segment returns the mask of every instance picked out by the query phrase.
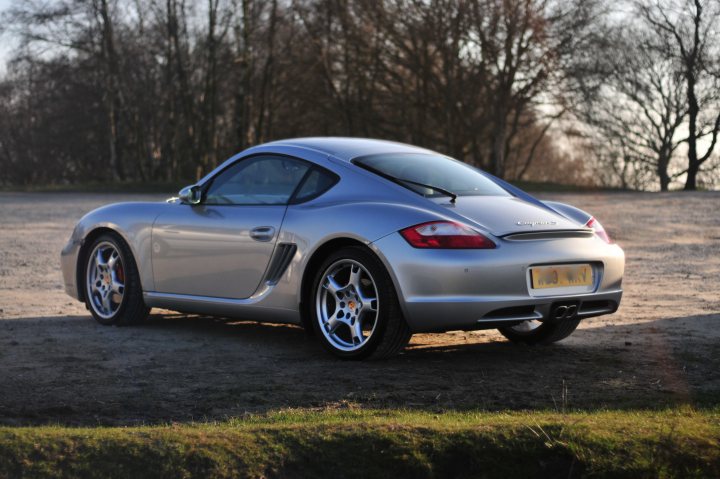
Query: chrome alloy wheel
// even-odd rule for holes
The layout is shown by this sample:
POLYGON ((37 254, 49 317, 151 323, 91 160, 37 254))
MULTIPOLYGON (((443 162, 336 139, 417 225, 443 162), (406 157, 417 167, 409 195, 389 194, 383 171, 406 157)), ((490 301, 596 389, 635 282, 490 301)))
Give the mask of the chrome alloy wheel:
POLYGON ((125 290, 125 273, 120 254, 116 246, 110 242, 104 241, 96 246, 89 257, 86 275, 86 291, 93 309, 101 318, 108 319, 113 317, 121 306, 125 290))
POLYGON ((316 294, 316 311, 321 331, 333 347, 343 351, 356 351, 366 344, 372 336, 376 328, 378 320, 379 308, 377 289, 375 282, 368 270, 358 262, 350 259, 342 259, 329 266, 321 277, 321 281, 316 294))

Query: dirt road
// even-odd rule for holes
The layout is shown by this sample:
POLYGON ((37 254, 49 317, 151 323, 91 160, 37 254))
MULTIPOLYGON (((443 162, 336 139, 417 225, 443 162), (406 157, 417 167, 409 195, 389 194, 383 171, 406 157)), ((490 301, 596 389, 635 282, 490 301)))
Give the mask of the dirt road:
POLYGON ((550 347, 524 347, 510 344, 494 331, 466 332, 415 336, 408 350, 397 359, 381 362, 348 363, 331 358, 299 328, 171 314, 155 314, 144 326, 121 328, 96 325, 82 305, 73 301, 62 290, 58 256, 76 220, 85 212, 108 202, 160 197, 76 194, 0 194, 0 424, 62 423, 67 424, 126 424, 215 419, 287 407, 405 407, 431 410, 470 409, 652 408, 681 403, 708 405, 720 403, 720 193, 609 194, 543 195, 592 211, 627 254, 625 296, 618 314, 585 321, 571 338, 550 347))

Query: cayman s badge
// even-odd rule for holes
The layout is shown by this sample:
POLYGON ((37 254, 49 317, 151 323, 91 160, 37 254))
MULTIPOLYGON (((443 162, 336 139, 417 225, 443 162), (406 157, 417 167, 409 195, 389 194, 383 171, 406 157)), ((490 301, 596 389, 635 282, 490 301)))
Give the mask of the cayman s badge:
POLYGON ((555 225, 558 223, 555 221, 518 221, 517 220, 516 225, 521 226, 538 226, 555 225))

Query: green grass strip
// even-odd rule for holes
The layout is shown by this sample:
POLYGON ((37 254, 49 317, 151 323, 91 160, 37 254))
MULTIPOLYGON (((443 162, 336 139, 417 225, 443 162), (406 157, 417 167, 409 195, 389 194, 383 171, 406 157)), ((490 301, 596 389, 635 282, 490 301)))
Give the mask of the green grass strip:
POLYGON ((720 410, 680 410, 658 411, 604 411, 588 413, 485 413, 463 412, 437 413, 376 410, 339 410, 324 411, 290 410, 223 422, 133 427, 88 427, 76 428, 56 426, 0 428, 0 477, 55 477, 122 478, 165 477, 179 478, 200 477, 514 477, 720 477, 720 410))

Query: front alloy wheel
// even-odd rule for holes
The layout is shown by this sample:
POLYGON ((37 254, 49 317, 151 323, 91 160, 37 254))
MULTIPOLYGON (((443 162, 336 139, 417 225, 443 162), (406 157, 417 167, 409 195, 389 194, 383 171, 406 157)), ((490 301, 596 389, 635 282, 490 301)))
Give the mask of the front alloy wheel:
POLYGON ((89 256, 89 262, 87 270, 87 290, 89 299, 93 312, 104 319, 110 319, 116 314, 122 303, 125 289, 125 274, 122 260, 116 246, 107 240, 96 245, 89 256))
POLYGON ((126 243, 116 234, 108 233, 100 236, 91 244, 85 257, 85 301, 88 308, 96 320, 102 324, 109 325, 126 325, 140 322, 147 318, 149 310, 144 303, 139 275, 132 253, 126 243))

